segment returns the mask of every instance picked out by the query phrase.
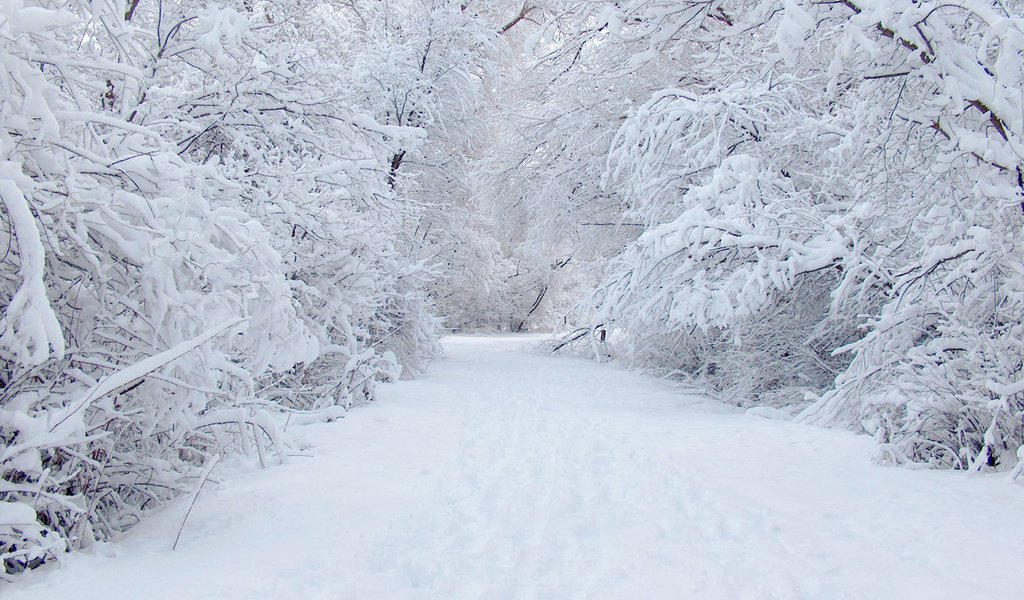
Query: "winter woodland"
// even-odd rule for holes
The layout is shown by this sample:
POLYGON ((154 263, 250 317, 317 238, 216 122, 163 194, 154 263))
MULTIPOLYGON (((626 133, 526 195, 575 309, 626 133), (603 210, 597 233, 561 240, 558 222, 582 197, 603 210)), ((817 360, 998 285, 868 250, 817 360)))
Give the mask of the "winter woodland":
POLYGON ((0 578, 6 579, 134 526, 151 508, 194 490, 214 460, 239 453, 275 465, 295 451, 287 426, 334 418, 374 397, 377 384, 420 374, 438 354, 441 332, 556 330, 556 351, 606 359, 701 386, 726 403, 775 408, 802 422, 871 434, 882 464, 1020 474, 1024 454, 1024 3, 1015 0, 223 0, 0 0, 0 578))

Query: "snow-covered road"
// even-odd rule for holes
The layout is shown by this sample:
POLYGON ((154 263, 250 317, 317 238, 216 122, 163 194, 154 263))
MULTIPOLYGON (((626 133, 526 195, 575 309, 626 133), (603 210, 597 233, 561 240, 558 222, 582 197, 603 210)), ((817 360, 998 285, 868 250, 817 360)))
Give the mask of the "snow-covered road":
POLYGON ((160 512, 114 544, 70 558, 61 569, 35 574, 0 592, 6 600, 173 599, 530 599, 895 599, 1018 600, 1024 596, 1024 487, 1000 477, 873 467, 871 439, 755 417, 695 396, 681 395, 666 383, 583 360, 532 355, 523 349, 531 338, 459 337, 444 341, 449 357, 420 380, 388 386, 379 403, 356 410, 339 423, 311 426, 300 432, 315 448, 313 458, 295 458, 285 466, 242 473, 228 468, 221 485, 202 492, 175 553, 169 550, 185 507, 179 502, 160 512))

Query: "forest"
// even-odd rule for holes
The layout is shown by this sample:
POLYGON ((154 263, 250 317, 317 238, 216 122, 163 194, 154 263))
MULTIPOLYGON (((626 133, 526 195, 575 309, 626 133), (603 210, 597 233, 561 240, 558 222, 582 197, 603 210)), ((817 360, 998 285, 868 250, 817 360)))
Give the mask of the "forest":
POLYGON ((0 579, 8 579, 132 527, 153 509, 192 490, 221 456, 246 455, 268 466, 287 461, 295 447, 288 426, 332 420, 375 399, 380 384, 420 376, 442 354, 438 339, 446 332, 554 332, 548 350, 602 360, 700 387, 727 404, 775 411, 794 421, 871 435, 879 464, 1023 475, 1024 452, 1024 2, 1009 0, 0 0, 0 579))

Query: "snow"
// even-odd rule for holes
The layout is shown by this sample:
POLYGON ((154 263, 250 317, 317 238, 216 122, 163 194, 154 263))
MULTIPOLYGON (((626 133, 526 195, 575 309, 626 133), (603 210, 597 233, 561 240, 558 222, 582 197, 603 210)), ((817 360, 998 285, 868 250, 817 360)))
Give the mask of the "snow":
POLYGON ((814 17, 793 0, 783 0, 784 11, 776 33, 776 40, 780 53, 787 65, 796 65, 799 51, 807 36, 814 31, 816 24, 814 17))
POLYGON ((250 471, 220 465, 197 499, 175 552, 169 550, 187 506, 187 498, 171 504, 117 541, 66 558, 63 567, 32 573, 2 591, 6 600, 174 599, 607 598, 767 599, 1019 599, 1020 560, 1024 555, 1024 521, 1018 517, 1024 488, 999 476, 876 467, 869 461, 874 445, 869 437, 750 415, 660 381, 583 359, 549 357, 529 351, 537 337, 451 337, 443 341, 449 357, 419 379, 382 387, 378 403, 351 411, 343 421, 288 428, 312 445, 311 454, 279 467, 250 471))
POLYGON ((114 373, 92 386, 82 399, 58 412, 54 418, 55 423, 50 428, 51 432, 59 428, 62 424, 89 404, 107 395, 142 379, 148 374, 185 355, 206 342, 246 320, 242 318, 236 318, 207 331, 193 339, 181 343, 169 349, 149 357, 114 373))
POLYGON ((35 365, 43 363, 52 354, 59 358, 64 356, 65 343, 58 320, 50 304, 44 279, 45 271, 45 251, 28 201, 17 184, 17 180, 24 178, 18 165, 10 161, 0 161, 0 201, 6 212, 10 228, 17 240, 20 257, 20 274, 23 282, 8 303, 0 320, 0 351, 10 351, 26 364, 35 365))

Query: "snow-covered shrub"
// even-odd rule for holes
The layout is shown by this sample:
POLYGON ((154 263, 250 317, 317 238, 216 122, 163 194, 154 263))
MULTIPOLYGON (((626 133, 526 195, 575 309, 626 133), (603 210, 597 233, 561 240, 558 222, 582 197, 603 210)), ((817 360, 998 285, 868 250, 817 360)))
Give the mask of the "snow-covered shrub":
POLYGON ((436 277, 427 286, 429 300, 443 306, 455 316, 449 326, 464 320, 460 297, 463 291, 478 291, 476 284, 481 278, 493 282, 495 274, 484 269, 501 262, 492 254, 479 263, 467 265, 466 258, 494 248, 486 242, 486 229, 467 230, 473 211, 469 201, 470 178, 467 160, 479 135, 484 113, 484 82, 493 61, 497 32, 479 11, 481 3, 469 3, 456 0, 387 0, 358 3, 361 18, 354 28, 353 101, 377 121, 391 127, 414 127, 424 135, 420 140, 395 139, 388 154, 389 168, 385 180, 403 201, 405 233, 395 246, 407 263, 437 267, 436 277))
POLYGON ((519 22, 516 43, 526 48, 526 64, 506 65, 494 83, 493 101, 500 109, 488 125, 485 151, 475 160, 474 203, 495 225, 494 234, 506 263, 511 265, 501 286, 503 302, 493 316, 501 328, 521 329, 562 327, 579 297, 596 284, 609 257, 616 255, 639 231, 624 215, 624 201, 616 186, 601 187, 608 152, 624 112, 631 104, 646 99, 648 91, 637 85, 637 77, 615 66, 628 62, 629 53, 616 45, 596 43, 583 32, 575 39, 577 25, 571 12, 560 12, 561 5, 542 6, 531 2, 527 20, 534 30, 519 22))
POLYGON ((260 438, 258 412, 235 410, 253 399, 254 377, 317 356, 316 342, 302 322, 270 233, 239 208, 208 201, 231 191, 217 170, 182 161, 173 142, 116 110, 117 91, 140 86, 141 71, 104 53, 106 47, 129 48, 133 32, 119 29, 106 8, 83 3, 66 10, 12 5, 2 27, 2 79, 3 229, 9 238, 3 262, 4 330, 0 352, 3 386, 0 408, 4 450, 0 458, 0 496, 17 520, 1 523, 0 551, 7 574, 34 566, 64 547, 76 547, 133 524, 141 511, 188 487, 187 477, 209 454, 224 450, 217 436, 260 438), (26 510, 29 506, 39 517, 34 524, 23 523, 26 510))
POLYGON ((385 180, 390 144, 422 137, 413 130, 383 126, 339 103, 345 81, 332 77, 339 65, 321 62, 295 23, 271 4, 138 3, 127 13, 124 2, 25 2, 5 1, 0 28, 0 243, 8 250, 0 256, 0 555, 5 575, 12 575, 137 523, 142 513, 192 485, 191 479, 211 456, 227 452, 286 455, 270 413, 284 409, 310 410, 372 398, 374 381, 396 376, 401 363, 414 373, 436 352, 435 323, 423 288, 433 272, 422 264, 410 266, 395 248, 406 219, 385 180))
POLYGON ((558 50, 588 43, 629 49, 634 55, 627 68, 641 84, 649 76, 649 99, 628 114, 611 149, 606 188, 625 195, 625 220, 640 223, 645 230, 615 261, 591 302, 591 320, 618 332, 626 355, 667 372, 684 371, 741 402, 794 402, 805 420, 864 429, 880 439, 882 460, 964 468, 1012 468, 1022 437, 1021 291, 1024 257, 1016 241, 1024 224, 1021 200, 1022 18, 1018 8, 983 0, 959 3, 857 0, 829 3, 740 0, 716 2, 607 2, 584 6, 577 35, 558 50), (649 67, 656 60, 677 62, 684 68, 665 74, 649 67))
POLYGON ((868 318, 864 337, 845 348, 853 352, 853 365, 837 379, 835 388, 805 413, 805 419, 859 426, 876 435, 882 445, 879 458, 960 468, 1011 467, 1024 435, 1024 406, 1020 392, 1024 359, 1019 327, 1024 314, 1024 255, 1016 241, 1024 224, 1021 181, 1022 97, 1020 58, 1024 18, 1001 4, 978 1, 958 4, 898 2, 853 2, 851 25, 837 32, 836 73, 862 75, 856 98, 890 97, 889 110, 853 111, 859 129, 847 134, 843 151, 868 167, 849 187, 870 202, 878 216, 865 224, 872 229, 872 245, 858 253, 859 271, 876 273, 884 283, 884 304, 868 318))
POLYGON ((294 8, 269 4, 249 13, 240 2, 238 6, 199 10, 194 19, 188 16, 168 50, 176 57, 203 68, 188 71, 183 85, 162 84, 147 98, 146 112, 160 114, 186 109, 177 122, 167 124, 195 162, 217 161, 237 188, 237 202, 272 230, 304 319, 319 341, 322 352, 316 361, 264 381, 268 394, 293 407, 308 410, 327 404, 348 405, 371 398, 374 381, 395 377, 400 365, 416 373, 436 354, 434 317, 421 291, 434 274, 428 266, 408 267, 397 246, 413 213, 386 182, 394 147, 416 148, 424 132, 410 127, 380 124, 345 103, 353 82, 341 75, 352 58, 329 48, 332 40, 316 37, 323 22, 335 15, 330 12, 296 13, 294 8))
MULTIPOLYGON (((853 324, 832 313, 829 291, 835 286, 849 242, 837 220, 825 232, 819 229, 827 217, 811 196, 787 178, 762 168, 754 157, 734 154, 712 169, 705 185, 692 185, 683 196, 683 212, 672 221, 649 229, 619 260, 608 285, 600 290, 598 322, 628 323, 627 335, 641 339, 654 333, 662 342, 633 342, 632 360, 637 364, 700 376, 712 388, 739 403, 764 402, 768 394, 784 405, 802 401, 802 390, 824 391, 844 364, 830 355, 837 342, 854 333, 853 324)), ((643 178, 645 185, 659 185, 655 179, 643 178)))

